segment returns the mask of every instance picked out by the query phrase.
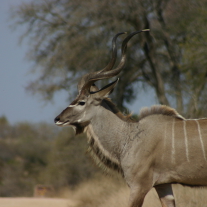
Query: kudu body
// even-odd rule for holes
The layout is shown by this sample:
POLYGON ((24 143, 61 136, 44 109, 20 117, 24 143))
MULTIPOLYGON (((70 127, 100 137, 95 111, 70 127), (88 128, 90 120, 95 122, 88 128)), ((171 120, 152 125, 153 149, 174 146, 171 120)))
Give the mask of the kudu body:
POLYGON ((125 63, 127 43, 131 37, 140 32, 134 32, 125 38, 122 45, 122 58, 120 63, 116 68, 112 70, 116 59, 116 38, 123 33, 117 34, 113 39, 113 52, 111 61, 105 68, 100 71, 88 74, 82 77, 78 85, 79 93, 77 97, 60 115, 55 118, 55 123, 59 126, 64 126, 68 125, 73 126, 77 134, 83 132, 87 132, 90 153, 97 163, 121 173, 130 188, 130 196, 129 207, 141 207, 145 196, 153 186, 155 187, 163 207, 175 207, 175 202, 171 185, 173 183, 178 183, 195 186, 207 185, 207 119, 193 120, 189 120, 184 118, 173 109, 166 106, 155 106, 141 110, 139 117, 139 121, 135 122, 124 116, 107 97, 111 93, 118 81, 109 84, 100 90, 94 85, 95 81, 107 78, 113 77, 119 74, 125 63))

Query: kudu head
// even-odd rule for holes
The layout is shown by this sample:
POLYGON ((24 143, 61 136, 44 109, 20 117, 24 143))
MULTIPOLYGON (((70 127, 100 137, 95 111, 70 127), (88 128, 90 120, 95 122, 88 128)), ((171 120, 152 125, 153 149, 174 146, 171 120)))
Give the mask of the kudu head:
POLYGON ((112 70, 116 60, 117 52, 116 44, 116 40, 118 36, 126 33, 119 33, 115 35, 112 41, 112 56, 111 60, 107 66, 103 69, 97 72, 88 73, 82 77, 78 84, 79 93, 76 99, 64 110, 54 119, 55 123, 59 126, 63 126, 70 125, 75 127, 76 133, 80 133, 80 129, 89 124, 91 119, 97 112, 96 108, 100 107, 103 100, 112 92, 118 81, 118 79, 99 90, 94 83, 99 80, 110 78, 117 76, 121 71, 124 66, 126 61, 126 57, 127 43, 133 36, 141 32, 150 30, 143 30, 141 31, 133 32, 125 38, 122 44, 122 55, 121 60, 119 64, 116 68, 112 70))

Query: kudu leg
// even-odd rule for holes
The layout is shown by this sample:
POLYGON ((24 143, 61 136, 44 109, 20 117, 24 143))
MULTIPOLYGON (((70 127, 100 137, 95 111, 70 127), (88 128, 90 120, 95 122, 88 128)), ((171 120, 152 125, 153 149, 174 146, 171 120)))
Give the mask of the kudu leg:
POLYGON ((155 188, 157 192, 161 202, 162 206, 163 207, 175 207, 175 201, 172 189, 172 185, 170 184, 165 184, 161 185, 155 186, 155 188))
POLYGON ((131 188, 130 195, 129 203, 129 207, 142 207, 144 200, 144 199, 146 195, 150 190, 152 188, 148 187, 150 188, 146 188, 145 186, 136 186, 136 188, 131 188))

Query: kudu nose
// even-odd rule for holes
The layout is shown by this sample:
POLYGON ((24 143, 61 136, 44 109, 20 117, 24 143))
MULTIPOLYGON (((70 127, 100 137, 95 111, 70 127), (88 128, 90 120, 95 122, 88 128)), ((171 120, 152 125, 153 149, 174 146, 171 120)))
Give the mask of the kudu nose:
POLYGON ((54 120, 54 121, 56 124, 59 120, 60 122, 60 118, 58 117, 57 116, 54 120))

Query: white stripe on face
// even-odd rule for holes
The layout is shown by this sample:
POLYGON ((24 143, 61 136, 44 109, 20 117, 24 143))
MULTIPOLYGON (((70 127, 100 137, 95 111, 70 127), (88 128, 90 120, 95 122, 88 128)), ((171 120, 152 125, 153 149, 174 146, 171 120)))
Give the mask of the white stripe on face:
POLYGON ((77 105, 70 105, 67 107, 75 107, 77 105))

